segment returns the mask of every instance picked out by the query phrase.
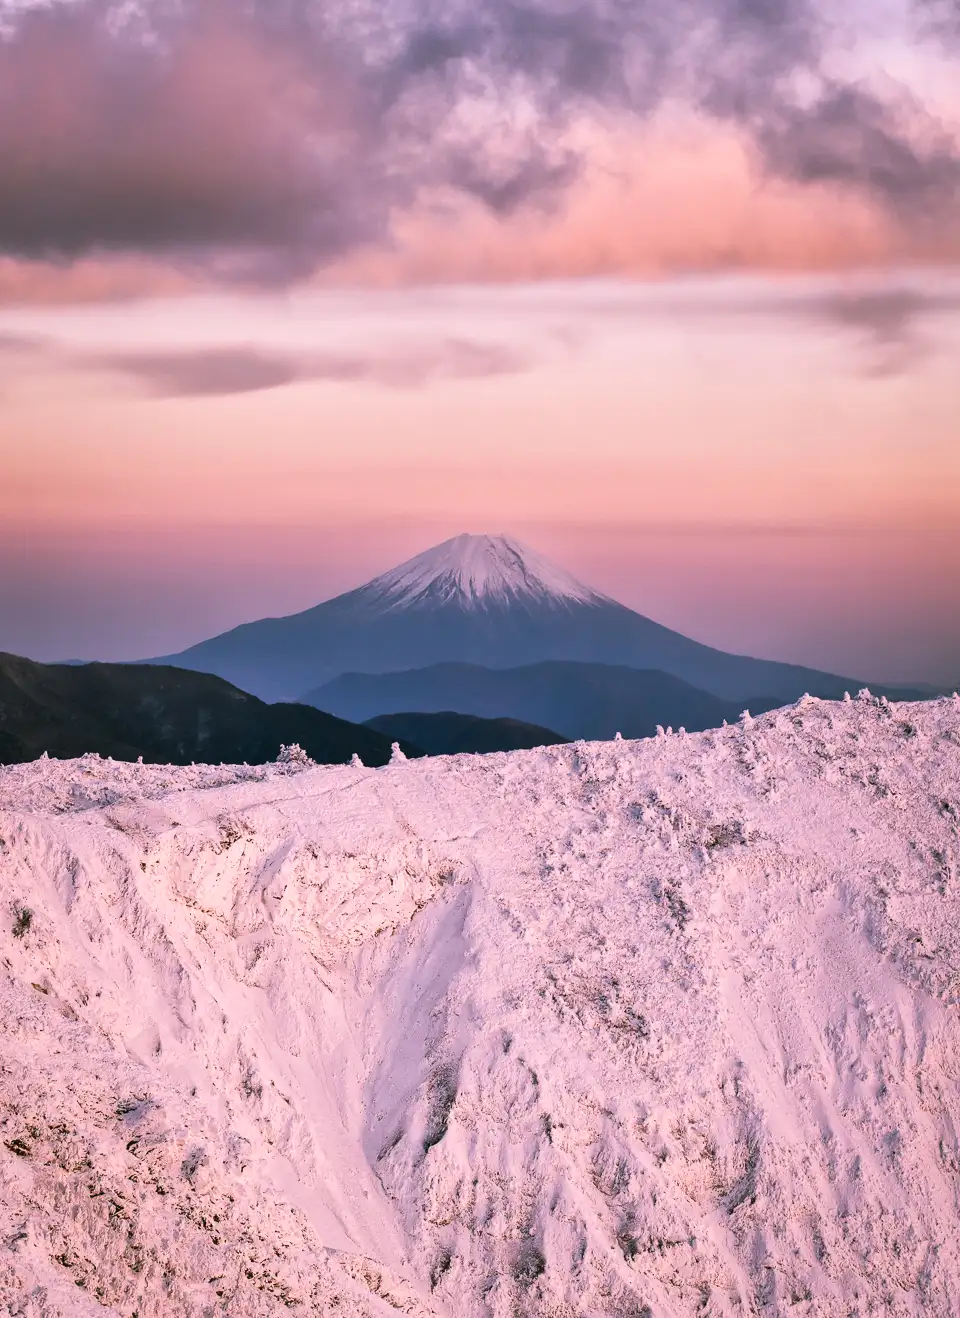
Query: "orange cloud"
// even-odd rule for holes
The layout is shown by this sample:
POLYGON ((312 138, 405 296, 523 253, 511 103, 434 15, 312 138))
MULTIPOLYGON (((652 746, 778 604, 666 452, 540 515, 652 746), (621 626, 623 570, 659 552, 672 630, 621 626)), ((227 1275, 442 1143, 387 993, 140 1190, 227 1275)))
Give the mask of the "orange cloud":
POLYGON ((176 296, 194 292, 201 286, 208 287, 210 282, 162 261, 133 256, 102 256, 87 258, 68 263, 0 257, 0 305, 50 305, 119 302, 147 297, 176 296))
MULTIPOLYGON (((591 163, 551 205, 530 205, 503 216, 463 197, 437 196, 393 215, 389 240, 356 247, 312 277, 320 285, 389 286, 420 283, 505 282, 612 276, 658 278, 693 272, 752 271, 795 273, 839 272, 888 267, 947 265, 960 261, 960 229, 900 227, 892 215, 863 195, 763 178, 746 142, 730 130, 700 128, 670 131, 664 126, 594 140, 587 155, 591 163)), ((214 288, 211 272, 147 257, 101 255, 67 264, 0 258, 0 303, 100 302, 177 295, 214 288)))
POLYGON ((691 0, 689 6, 581 0, 559 9, 540 0, 490 0, 445 17, 387 6, 360 19, 348 0, 246 7, 219 0, 137 6, 121 20, 105 0, 25 9, 0 43, 0 300, 21 301, 112 299, 228 283, 291 284, 314 280, 381 284, 421 280, 497 280, 730 269, 818 270, 959 260, 960 146, 922 77, 932 59, 953 70, 956 53, 945 27, 940 46, 901 36, 917 95, 833 55, 859 33, 859 19, 845 38, 812 0, 758 6, 755 0, 691 0))
POLYGON ((917 264, 941 264, 960 260, 960 232, 952 227, 935 231, 901 228, 892 216, 862 195, 847 194, 827 186, 800 185, 762 178, 746 143, 732 131, 706 128, 678 134, 664 130, 620 135, 594 145, 590 165, 555 205, 501 216, 457 198, 396 216, 391 247, 358 251, 323 273, 323 282, 393 283, 559 279, 599 276, 661 277, 685 273, 733 270, 810 273, 917 264))

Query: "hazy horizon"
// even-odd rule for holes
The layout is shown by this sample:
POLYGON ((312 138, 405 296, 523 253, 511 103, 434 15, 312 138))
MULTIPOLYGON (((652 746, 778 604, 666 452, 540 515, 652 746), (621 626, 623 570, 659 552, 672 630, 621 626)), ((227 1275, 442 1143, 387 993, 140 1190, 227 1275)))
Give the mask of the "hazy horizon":
MULTIPOLYGON (((957 615, 930 607, 914 588, 917 578, 930 582, 930 592, 949 599, 960 561, 958 535, 948 528, 693 527, 476 526, 469 530, 513 533, 610 597, 692 637, 730 651, 803 664, 877 682, 956 685, 957 615), (927 644, 923 666, 913 660, 921 642, 927 644)), ((396 563, 463 529, 460 525, 405 523, 399 517, 391 524, 339 527, 197 528, 207 543, 202 562, 165 552, 160 580, 143 526, 128 536, 129 553, 119 555, 115 542, 98 545, 83 536, 48 547, 51 556, 0 581, 0 611, 5 622, 0 648, 52 663, 71 659, 130 660, 171 653, 246 621, 297 612, 352 589, 396 563), (35 605, 41 588, 47 591, 42 613, 35 605)), ((153 528, 165 538, 170 528, 153 528)))
POLYGON ((904 0, 834 12, 817 0, 786 0, 775 6, 695 0, 683 8, 592 0, 373 7, 295 0, 282 8, 193 0, 179 6, 0 2, 0 645, 37 658, 134 658, 169 652, 246 620, 304 609, 461 530, 503 530, 524 538, 599 589, 665 624, 718 647, 893 682, 960 680, 960 79, 960 28, 952 1, 904 0))

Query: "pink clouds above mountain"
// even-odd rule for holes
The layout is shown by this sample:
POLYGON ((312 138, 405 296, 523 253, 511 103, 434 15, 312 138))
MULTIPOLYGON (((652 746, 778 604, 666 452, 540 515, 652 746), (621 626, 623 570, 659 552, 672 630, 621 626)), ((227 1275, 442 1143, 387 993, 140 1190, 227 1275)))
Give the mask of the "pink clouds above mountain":
POLYGON ((838 17, 810 0, 783 0, 762 8, 743 0, 698 0, 683 10, 646 1, 583 0, 561 7, 546 0, 449 6, 436 18, 401 3, 368 9, 300 0, 281 9, 198 0, 175 11, 152 4, 133 14, 94 0, 5 12, 7 32, 0 44, 0 297, 17 300, 159 292, 223 281, 282 283, 324 277, 371 280, 537 278, 718 268, 813 269, 956 259, 960 149, 956 105, 945 105, 935 74, 956 67, 957 47, 948 9, 932 24, 923 4, 901 14, 899 45, 913 83, 901 85, 884 72, 876 18, 856 8, 838 17))

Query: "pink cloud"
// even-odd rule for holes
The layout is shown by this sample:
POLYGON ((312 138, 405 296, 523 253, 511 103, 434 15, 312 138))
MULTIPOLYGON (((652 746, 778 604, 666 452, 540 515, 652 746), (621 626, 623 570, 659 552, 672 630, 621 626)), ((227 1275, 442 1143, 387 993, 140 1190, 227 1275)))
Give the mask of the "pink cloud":
MULTIPOLYGON (((219 0, 195 0, 172 11, 152 4, 118 30, 101 0, 83 0, 25 12, 0 44, 0 298, 6 301, 75 300, 170 292, 224 281, 295 282, 315 277, 381 283, 421 280, 489 280, 738 268, 808 270, 956 260, 960 145, 921 101, 836 73, 829 15, 812 0, 757 6, 754 0, 692 0, 688 12, 646 0, 624 7, 605 0, 581 0, 560 10, 542 0, 487 1, 441 19, 387 8, 363 24, 349 3, 243 10, 219 0)), ((954 59, 949 29, 942 30, 940 56, 954 59)))

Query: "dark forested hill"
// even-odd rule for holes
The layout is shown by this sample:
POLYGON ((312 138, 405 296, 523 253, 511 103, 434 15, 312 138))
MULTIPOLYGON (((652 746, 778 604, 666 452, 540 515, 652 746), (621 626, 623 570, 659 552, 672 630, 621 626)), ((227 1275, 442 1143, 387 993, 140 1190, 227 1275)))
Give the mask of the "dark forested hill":
MULTIPOLYGON (((385 764, 390 756, 391 740, 373 729, 356 725, 306 705, 267 704, 217 677, 170 667, 91 664, 82 666, 41 664, 17 656, 0 653, 0 764, 31 760, 46 752, 57 758, 73 758, 91 751, 117 759, 167 763, 258 763, 276 759, 281 746, 297 742, 315 760, 326 763, 347 762, 355 752, 369 765, 385 764)), ((403 746, 408 756, 422 753, 416 747, 403 746)))
POLYGON ((544 727, 511 718, 486 718, 449 711, 431 713, 405 712, 386 714, 367 720, 365 725, 380 732, 392 740, 405 739, 418 746, 429 755, 502 752, 563 743, 569 739, 544 727))

